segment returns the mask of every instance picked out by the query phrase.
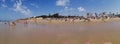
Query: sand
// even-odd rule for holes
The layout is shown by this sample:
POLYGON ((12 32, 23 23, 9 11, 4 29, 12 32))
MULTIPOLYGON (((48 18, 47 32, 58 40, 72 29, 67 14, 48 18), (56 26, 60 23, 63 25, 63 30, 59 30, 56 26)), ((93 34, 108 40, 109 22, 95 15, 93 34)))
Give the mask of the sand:
POLYGON ((18 23, 14 26, 11 26, 7 24, 1 23, 0 24, 0 44, 120 44, 120 23, 119 19, 115 19, 111 20, 108 20, 105 22, 100 21, 102 22, 97 21, 99 22, 95 21, 89 22, 73 23, 60 23, 56 22, 58 23, 52 22, 48 23, 44 22, 39 24, 40 23, 34 23, 32 22, 28 24, 25 24, 21 22, 22 23, 18 23))
POLYGON ((47 25, 51 24, 55 25, 54 24, 64 25, 65 24, 81 24, 79 25, 86 24, 96 24, 103 23, 107 22, 105 23, 110 22, 119 22, 120 20, 120 18, 112 18, 110 19, 105 19, 105 21, 103 21, 100 19, 91 19, 91 21, 88 21, 84 22, 84 20, 79 20, 77 19, 73 21, 74 20, 69 20, 65 21, 65 19, 63 20, 56 20, 52 19, 54 20, 41 19, 35 19, 23 20, 19 20, 18 24, 19 23, 23 23, 27 22, 29 24, 39 24, 37 25, 42 24, 49 24, 47 25))

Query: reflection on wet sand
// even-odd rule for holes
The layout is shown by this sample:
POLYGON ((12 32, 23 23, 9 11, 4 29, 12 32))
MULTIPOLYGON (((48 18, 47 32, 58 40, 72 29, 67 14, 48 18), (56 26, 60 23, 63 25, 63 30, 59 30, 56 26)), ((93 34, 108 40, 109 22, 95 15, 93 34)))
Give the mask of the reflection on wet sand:
POLYGON ((17 24, 13 26, 12 24, 12 26, 7 24, 0 24, 0 44, 120 44, 120 37, 119 39, 120 35, 120 28, 119 30, 120 23, 118 22, 107 22, 107 23, 91 24, 92 23, 86 24, 61 24, 63 25, 59 24, 48 24, 50 25, 46 24, 31 24, 17 23, 17 24), (11 30, 13 31, 8 31, 11 30))

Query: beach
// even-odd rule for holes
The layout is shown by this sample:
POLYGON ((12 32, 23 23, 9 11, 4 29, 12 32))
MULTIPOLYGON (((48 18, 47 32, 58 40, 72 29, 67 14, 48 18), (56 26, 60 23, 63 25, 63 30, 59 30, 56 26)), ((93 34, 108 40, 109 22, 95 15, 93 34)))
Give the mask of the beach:
POLYGON ((37 22, 36 24, 32 22, 32 23, 25 24, 23 23, 16 23, 16 25, 12 25, 12 26, 7 24, 1 23, 0 24, 0 44, 120 44, 120 37, 119 39, 120 35, 120 30, 119 25, 120 27, 120 23, 119 19, 115 19, 117 20, 106 20, 106 22, 98 21, 85 22, 69 23, 70 22, 66 23, 62 23, 55 21, 58 23, 53 22, 47 23, 46 22, 40 23, 37 22))
POLYGON ((0 44, 120 44, 120 0, 0 0, 0 44))
POLYGON ((31 19, 25 20, 20 20, 14 21, 18 23, 22 23, 35 24, 49 24, 47 25, 52 24, 61 24, 59 25, 64 24, 89 24, 89 23, 93 24, 91 23, 96 24, 107 22, 119 22, 120 20, 120 18, 110 18, 104 20, 106 21, 102 21, 102 19, 90 19, 90 21, 85 21, 84 23, 84 19, 78 20, 80 19, 75 19, 75 20, 67 18, 66 19, 61 19, 63 20, 59 19, 52 19, 48 18, 44 19, 36 19, 38 18, 34 19, 35 18, 31 19), (66 20, 67 19, 67 22, 66 20))

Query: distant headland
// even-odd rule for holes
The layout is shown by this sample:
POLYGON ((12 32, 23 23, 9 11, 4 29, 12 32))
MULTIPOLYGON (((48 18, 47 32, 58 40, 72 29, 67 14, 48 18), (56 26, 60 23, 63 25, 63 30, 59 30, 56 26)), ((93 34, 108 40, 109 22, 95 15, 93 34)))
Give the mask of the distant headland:
POLYGON ((90 21, 95 22, 99 22, 103 21, 101 22, 112 21, 119 21, 120 19, 120 14, 116 13, 113 13, 109 12, 111 13, 104 12, 100 13, 88 13, 84 16, 79 16, 71 15, 65 16, 61 15, 58 13, 53 14, 51 15, 52 14, 38 16, 28 17, 30 18, 19 19, 14 22, 21 22, 26 24, 29 23, 63 23, 67 22, 70 23, 74 23, 87 22, 92 22, 90 21))

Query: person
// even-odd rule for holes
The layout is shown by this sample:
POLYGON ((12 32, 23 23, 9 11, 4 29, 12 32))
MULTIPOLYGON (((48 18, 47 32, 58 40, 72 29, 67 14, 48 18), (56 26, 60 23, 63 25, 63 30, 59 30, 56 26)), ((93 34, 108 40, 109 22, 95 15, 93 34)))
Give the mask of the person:
POLYGON ((67 18, 65 18, 65 23, 67 20, 67 18))
POLYGON ((105 22, 106 17, 104 16, 103 15, 101 20, 104 22, 105 22))
POLYGON ((17 24, 14 22, 10 22, 11 27, 12 26, 15 26, 17 24))
POLYGON ((24 24, 28 24, 27 20, 25 20, 24 24))
POLYGON ((77 19, 73 18, 72 21, 73 22, 77 19))
POLYGON ((14 30, 16 26, 16 23, 14 22, 9 22, 9 27, 11 31, 11 29, 14 30))
POLYGON ((91 20, 88 18, 83 17, 84 21, 84 22, 89 21, 91 20))
POLYGON ((6 22, 3 24, 8 24, 6 22))

